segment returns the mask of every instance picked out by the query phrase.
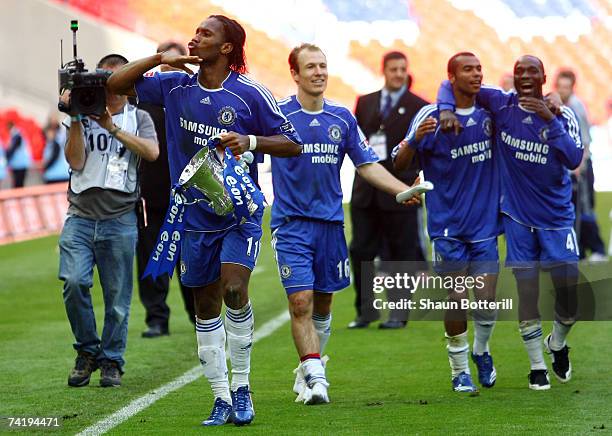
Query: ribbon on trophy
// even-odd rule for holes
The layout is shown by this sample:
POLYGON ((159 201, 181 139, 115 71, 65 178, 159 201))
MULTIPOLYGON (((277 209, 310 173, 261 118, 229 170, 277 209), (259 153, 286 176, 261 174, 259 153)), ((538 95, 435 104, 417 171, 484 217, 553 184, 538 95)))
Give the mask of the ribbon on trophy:
POLYGON ((248 174, 246 152, 240 164, 227 147, 223 155, 223 164, 219 159, 215 151, 220 136, 210 137, 209 144, 198 151, 183 170, 178 182, 172 186, 170 202, 163 224, 143 275, 143 279, 150 275, 154 279, 166 273, 171 277, 179 257, 181 244, 183 238, 185 217, 189 210, 188 206, 204 201, 217 215, 224 216, 233 214, 238 225, 244 224, 257 210, 262 210, 264 203, 264 196, 248 174), (202 193, 205 198, 195 198, 196 193, 202 193))

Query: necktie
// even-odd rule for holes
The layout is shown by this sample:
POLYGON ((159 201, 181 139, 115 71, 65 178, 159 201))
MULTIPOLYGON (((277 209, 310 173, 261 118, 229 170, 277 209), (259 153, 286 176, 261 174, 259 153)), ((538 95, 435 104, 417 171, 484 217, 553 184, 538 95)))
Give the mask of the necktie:
POLYGON ((387 93, 385 97, 383 99, 383 104, 381 108, 380 114, 382 119, 386 119, 388 115, 389 115, 392 108, 391 107, 391 97, 390 93, 387 93))

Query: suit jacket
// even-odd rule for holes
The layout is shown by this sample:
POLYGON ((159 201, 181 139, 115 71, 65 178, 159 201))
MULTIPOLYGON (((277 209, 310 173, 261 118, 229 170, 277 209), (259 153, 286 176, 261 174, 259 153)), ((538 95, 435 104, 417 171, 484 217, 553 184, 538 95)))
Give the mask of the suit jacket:
POLYGON ((138 107, 146 111, 150 114, 154 124, 157 135, 160 151, 158 159, 153 162, 148 162, 141 158, 139 167, 141 195, 145 200, 147 213, 151 214, 155 212, 164 215, 169 205, 171 185, 167 152, 167 147, 165 123, 165 113, 163 107, 145 103, 139 103, 138 107))
MULTIPOLYGON (((380 114, 380 107, 381 91, 376 92, 362 96, 357 99, 355 114, 358 124, 367 138, 382 129, 386 136, 387 158, 380 163, 396 177, 409 185, 412 184, 418 173, 418 163, 414 163, 411 167, 404 171, 399 172, 394 170, 391 158, 391 151, 405 136, 413 118, 420 109, 429 103, 411 92, 407 89, 390 112, 386 119, 382 120, 380 114)), ((406 207, 397 203, 394 197, 373 187, 356 173, 352 191, 352 206, 361 208, 374 207, 386 211, 409 211, 406 207)))

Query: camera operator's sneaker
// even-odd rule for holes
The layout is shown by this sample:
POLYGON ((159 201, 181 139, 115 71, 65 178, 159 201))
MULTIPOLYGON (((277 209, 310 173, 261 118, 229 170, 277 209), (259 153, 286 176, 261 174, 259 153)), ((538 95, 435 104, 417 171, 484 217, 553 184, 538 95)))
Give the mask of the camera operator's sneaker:
POLYGON ((479 391, 477 387, 473 382, 470 373, 462 372, 452 379, 452 387, 453 391, 458 392, 463 392, 468 393, 472 395, 478 395, 479 391))
POLYGON ((98 367, 95 357, 90 353, 79 351, 75 360, 75 365, 69 374, 68 385, 72 387, 82 387, 88 385, 90 381, 91 375, 98 367))
POLYGON ((222 399, 218 397, 215 401, 213 408, 209 417, 205 420, 201 422, 201 425, 206 426, 218 426, 223 425, 229 422, 230 415, 232 414, 232 406, 228 403, 222 399))
POLYGON ((528 376, 529 388, 533 390, 547 390, 551 387, 549 378, 547 370, 531 370, 528 376))
POLYGON ((476 364, 478 371, 478 377, 480 384, 484 387, 489 388, 494 386, 496 379, 496 370, 494 366, 492 356, 486 352, 481 355, 477 355, 472 352, 472 361, 476 364))
POLYGON ((558 380, 563 383, 567 382, 571 379, 572 371, 572 367, 569 358, 569 347, 566 345, 561 349, 557 351, 551 349, 550 347, 551 333, 544 339, 545 352, 551 356, 553 372, 558 380))
POLYGON ((253 421, 255 414, 250 393, 249 386, 240 386, 236 391, 232 391, 231 394, 233 404, 232 407, 232 413, 230 419, 231 422, 238 426, 249 424, 253 421))
POLYGON ((117 387, 121 386, 121 379, 122 373, 117 362, 106 359, 100 362, 100 368, 101 372, 100 385, 102 387, 117 387))

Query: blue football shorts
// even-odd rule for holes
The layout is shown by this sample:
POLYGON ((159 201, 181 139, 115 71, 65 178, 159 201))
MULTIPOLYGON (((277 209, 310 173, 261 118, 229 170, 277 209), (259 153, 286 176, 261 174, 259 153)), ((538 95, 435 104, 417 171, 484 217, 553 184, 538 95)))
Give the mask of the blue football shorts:
POLYGON ((288 295, 297 292, 305 290, 312 290, 320 292, 333 292, 341 290, 349 286, 351 274, 343 223, 300 219, 296 218, 282 224, 273 231, 272 243, 282 284, 288 295))
POLYGON ((578 262, 579 256, 579 249, 574 228, 554 229, 543 229, 535 228, 519 223, 508 216, 504 214, 503 219, 504 231, 506 236, 507 246, 506 266, 513 268, 524 268, 539 267, 550 268, 561 264, 574 263, 578 262))
POLYGON ((498 242, 496 237, 474 242, 464 241, 458 239, 445 237, 441 237, 432 239, 432 258, 434 271, 439 274, 466 271, 469 275, 474 276, 486 274, 495 274, 499 272, 498 242))
POLYGON ((252 216, 250 220, 240 225, 236 224, 226 229, 215 231, 196 231, 186 230, 182 243, 180 257, 180 277, 183 284, 189 287, 202 287, 217 281, 220 277, 221 263, 242 265, 252 271, 255 266, 260 250, 262 231, 261 225, 263 213, 252 216))

